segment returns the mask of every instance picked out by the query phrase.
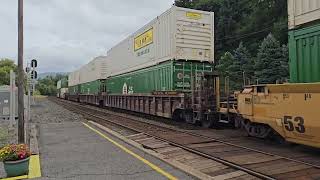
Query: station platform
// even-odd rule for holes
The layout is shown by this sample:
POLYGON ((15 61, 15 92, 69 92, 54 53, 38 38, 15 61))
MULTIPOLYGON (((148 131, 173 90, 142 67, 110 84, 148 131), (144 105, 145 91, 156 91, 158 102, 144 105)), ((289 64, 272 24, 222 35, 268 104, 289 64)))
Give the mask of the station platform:
POLYGON ((98 129, 91 123, 79 122, 70 122, 56 123, 40 124, 40 136, 39 143, 42 177, 38 179, 82 179, 84 180, 93 179, 97 180, 116 179, 195 179, 194 178, 151 156, 127 144, 103 131, 98 129))

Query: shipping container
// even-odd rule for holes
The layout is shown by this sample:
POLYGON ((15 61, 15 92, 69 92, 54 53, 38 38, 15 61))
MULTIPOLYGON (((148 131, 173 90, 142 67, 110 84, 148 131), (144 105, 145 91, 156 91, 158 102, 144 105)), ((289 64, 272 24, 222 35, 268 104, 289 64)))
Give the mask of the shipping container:
POLYGON ((76 70, 72 72, 68 75, 68 86, 74 86, 79 84, 80 83, 79 78, 80 80, 79 76, 80 78, 80 71, 78 70, 76 70))
POLYGON ((174 6, 168 10, 140 29, 108 51, 107 56, 107 64, 108 70, 107 77, 117 75, 152 66, 168 60, 181 60, 205 61, 214 62, 214 13, 210 12, 188 9, 174 6))
POLYGON ((288 11, 289 17, 288 15, 289 25, 289 29, 295 29, 299 27, 300 26, 306 25, 320 19, 320 1, 318 0, 288 0, 288 11))
POLYGON ((208 72, 213 72, 213 64, 208 62, 204 63, 199 62, 195 61, 168 61, 158 65, 139 70, 124 74, 111 77, 106 79, 107 94, 124 94, 151 93, 155 91, 174 91, 189 92, 191 89, 191 77, 193 77, 195 73, 208 72))
POLYGON ((313 26, 296 30, 291 30, 289 33, 289 55, 290 63, 289 61, 290 71, 290 82, 297 83, 320 82, 320 41, 320 24, 313 26))
POLYGON ((81 90, 81 85, 77 84, 79 85, 69 86, 68 89, 68 93, 71 95, 75 95, 79 94, 80 88, 81 90))
POLYGON ((60 79, 57 83, 57 87, 56 85, 57 89, 57 90, 61 89, 61 81, 60 79))
POLYGON ((66 88, 68 87, 68 80, 66 79, 62 79, 58 81, 57 84, 57 89, 66 88))
POLYGON ((100 56, 95 58, 87 64, 83 66, 78 70, 80 71, 79 78, 79 84, 82 84, 95 81, 101 79, 105 79, 106 77, 107 70, 106 63, 106 56, 100 56))
POLYGON ((65 94, 68 93, 68 88, 60 88, 59 90, 58 88, 57 97, 64 99, 65 98, 65 94))
POLYGON ((97 80, 93 81, 84 83, 81 84, 80 89, 80 94, 89 95, 96 95, 103 91, 104 85, 105 80, 97 80))

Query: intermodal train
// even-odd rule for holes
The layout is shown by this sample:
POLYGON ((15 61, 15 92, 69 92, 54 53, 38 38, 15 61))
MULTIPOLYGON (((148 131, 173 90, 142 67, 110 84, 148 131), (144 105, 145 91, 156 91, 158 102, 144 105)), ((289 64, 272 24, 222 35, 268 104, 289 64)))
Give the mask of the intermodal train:
POLYGON ((60 79, 57 83, 57 95, 56 95, 57 97, 62 99, 66 99, 66 96, 64 95, 68 94, 68 79, 60 79))
POLYGON ((69 100, 101 106, 116 108, 178 120, 190 123, 200 123, 206 127, 210 127, 225 123, 244 128, 250 136, 265 138, 269 136, 276 135, 290 142, 316 147, 320 148, 320 124, 318 107, 320 103, 320 70, 319 56, 320 48, 320 25, 318 21, 320 17, 320 4, 312 1, 288 0, 289 28, 290 83, 282 84, 253 85, 245 86, 241 92, 236 93, 232 96, 221 89, 228 89, 225 82, 222 88, 219 73, 215 70, 214 53, 214 13, 173 6, 155 19, 109 50, 106 55, 97 57, 79 69, 69 74, 68 81, 68 91, 63 95, 58 95, 69 100))

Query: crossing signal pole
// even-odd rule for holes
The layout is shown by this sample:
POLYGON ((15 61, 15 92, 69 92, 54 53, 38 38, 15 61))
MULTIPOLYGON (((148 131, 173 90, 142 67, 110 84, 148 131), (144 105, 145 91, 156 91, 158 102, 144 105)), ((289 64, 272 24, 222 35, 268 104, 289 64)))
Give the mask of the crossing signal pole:
POLYGON ((23 0, 18 0, 18 142, 21 143, 25 143, 24 122, 24 77, 23 58, 23 0))
POLYGON ((32 104, 35 105, 34 93, 35 91, 35 85, 37 77, 37 73, 36 69, 37 65, 37 61, 38 60, 34 59, 32 60, 31 61, 31 79, 32 83, 31 81, 32 89, 32 104))

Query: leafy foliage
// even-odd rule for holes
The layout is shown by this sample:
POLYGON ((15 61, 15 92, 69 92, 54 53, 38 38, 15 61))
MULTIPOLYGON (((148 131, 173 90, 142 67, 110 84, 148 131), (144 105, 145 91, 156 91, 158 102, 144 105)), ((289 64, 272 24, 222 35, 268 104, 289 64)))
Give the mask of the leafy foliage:
POLYGON ((234 56, 230 52, 226 52, 223 56, 222 55, 218 65, 216 67, 217 69, 223 77, 231 76, 230 75, 231 71, 230 73, 229 67, 233 64, 234 60, 234 56))
POLYGON ((55 96, 57 93, 57 91, 56 86, 58 81, 62 79, 66 79, 67 77, 67 75, 63 75, 59 74, 55 76, 48 76, 42 79, 39 79, 36 87, 38 91, 39 91, 41 95, 55 96))
POLYGON ((258 79, 260 83, 274 83, 279 80, 284 81, 288 76, 288 48, 286 44, 288 43, 287 28, 287 0, 260 0, 256 1, 240 0, 236 1, 232 0, 175 0, 175 6, 183 7, 207 11, 215 12, 215 47, 216 67, 222 76, 230 78, 230 90, 240 90, 244 84, 253 83, 258 79))
POLYGON ((225 52, 230 51, 230 49, 234 49, 238 46, 240 41, 242 41, 250 53, 254 55, 256 54, 260 43, 270 32, 279 40, 281 44, 287 44, 288 41, 286 32, 287 30, 287 0, 261 0, 257 1, 241 0, 175 0, 175 6, 183 7, 208 11, 215 12, 216 52, 217 57, 223 56, 225 52))
POLYGON ((279 80, 283 79, 283 77, 286 77, 288 73, 287 64, 288 64, 287 57, 285 57, 287 54, 285 46, 281 47, 279 41, 276 40, 272 34, 269 34, 264 40, 260 46, 256 64, 255 67, 255 74, 259 81, 259 83, 275 83, 279 80))
POLYGON ((14 62, 13 60, 5 58, 4 58, 0 60, 0 85, 9 85, 10 83, 10 70, 14 70, 12 71, 17 72, 17 66, 14 62))

